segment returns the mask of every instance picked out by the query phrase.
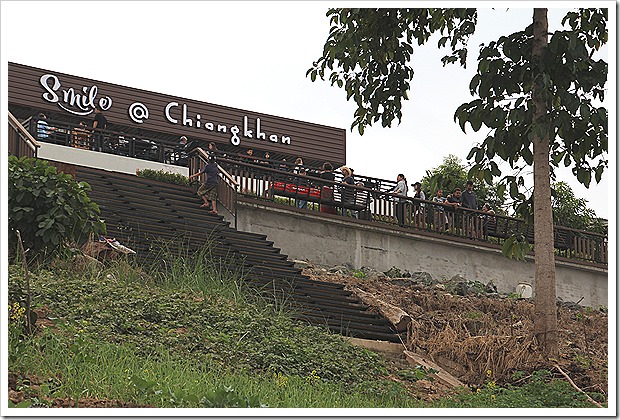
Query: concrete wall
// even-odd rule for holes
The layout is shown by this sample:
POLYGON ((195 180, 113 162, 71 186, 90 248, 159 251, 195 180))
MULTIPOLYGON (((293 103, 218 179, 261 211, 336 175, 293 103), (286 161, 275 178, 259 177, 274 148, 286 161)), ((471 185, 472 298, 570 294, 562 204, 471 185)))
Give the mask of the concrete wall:
POLYGON ((40 141, 41 147, 38 152, 38 157, 44 159, 112 171, 131 174, 135 174, 137 169, 143 169, 162 170, 166 172, 177 173, 188 176, 188 167, 183 167, 110 154, 47 143, 40 141))
MULTIPOLYGON (((535 269, 533 259, 524 262, 509 259, 503 256, 500 249, 406 232, 370 224, 361 225, 354 222, 325 217, 315 214, 240 202, 238 208, 238 230, 264 234, 291 259, 306 259, 317 264, 338 265, 348 262, 357 267, 368 266, 380 271, 386 271, 394 266, 411 272, 422 271, 428 272, 436 279, 448 279, 457 274, 469 280, 476 280, 486 283, 492 280, 500 292, 506 293, 513 292, 519 283, 529 283, 535 289, 535 269)), ((556 265, 557 296, 568 302, 576 302, 581 300, 580 304, 586 306, 608 305, 608 274, 606 269, 558 261, 556 265)))

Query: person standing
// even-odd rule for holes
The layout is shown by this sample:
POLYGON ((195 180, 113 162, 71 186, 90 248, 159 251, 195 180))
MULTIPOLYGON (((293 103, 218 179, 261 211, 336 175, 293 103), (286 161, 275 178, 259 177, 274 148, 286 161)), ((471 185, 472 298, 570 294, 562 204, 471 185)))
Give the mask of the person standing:
MULTIPOLYGON (((424 209, 425 205, 424 203, 416 202, 414 200, 415 212, 415 222, 417 227, 423 219, 424 209)), ((415 182, 417 183, 411 184, 414 189, 414 199, 422 200, 426 200, 425 194, 421 189, 421 182, 415 182)))
POLYGON ((107 127, 107 118, 103 114, 99 106, 95 106, 95 114, 92 127, 95 133, 95 140, 98 150, 101 151, 103 146, 103 134, 102 130, 105 130, 107 127))
POLYGON ((197 194, 203 199, 203 204, 199 207, 204 208, 211 206, 210 213, 217 214, 217 206, 218 174, 218 167, 214 158, 210 158, 206 166, 200 171, 189 176, 190 180, 195 177, 205 174, 205 181, 200 186, 197 191, 197 194))
POLYGON ((72 146, 82 149, 89 149, 89 137, 85 121, 80 121, 78 126, 74 127, 72 133, 73 139, 72 146))
MULTIPOLYGON (((335 179, 335 175, 333 172, 333 165, 329 162, 324 162, 321 169, 320 178, 329 181, 333 182, 335 179)), ((333 184, 329 183, 322 186, 321 191, 321 201, 333 202, 333 184)), ((336 214, 336 208, 330 205, 322 204, 320 206, 320 212, 331 214, 336 214)))
MULTIPOLYGON (((302 195, 306 196, 307 194, 308 193, 302 194, 299 193, 300 189, 300 187, 304 187, 308 190, 309 186, 306 179, 304 178, 297 178, 298 191, 298 195, 302 195)), ((303 209, 307 209, 307 201, 302 199, 296 199, 297 205, 298 208, 303 209)), ((307 173, 305 169, 306 168, 300 167, 299 172, 296 174, 303 176, 303 177, 307 176, 307 173)))
MULTIPOLYGON (((479 218, 472 212, 467 211, 463 213, 464 220, 463 227, 467 235, 470 239, 474 239, 480 236, 479 229, 479 218)), ((475 193, 473 190, 473 180, 468 180, 466 184, 466 189, 462 192, 461 199, 461 206, 464 208, 474 210, 478 210, 478 207, 475 193)))
MULTIPOLYGON (((439 205, 434 205, 434 225, 436 230, 440 231, 448 229, 448 219, 445 214, 443 206, 439 205)), ((445 203, 446 199, 443 195, 442 189, 437 189, 435 198, 433 197, 432 201, 441 204, 445 203)))
POLYGON ((354 210, 348 211, 347 206, 351 206, 355 204, 355 190, 349 186, 356 185, 351 171, 348 167, 344 166, 339 169, 343 176, 342 182, 343 186, 341 188, 341 201, 343 205, 342 210, 342 215, 347 217, 351 215, 350 217, 356 217, 354 210))
POLYGON ((49 139, 50 135, 50 128, 48 124, 45 120, 46 119, 46 115, 42 113, 41 112, 38 116, 37 125, 37 139, 45 140, 45 141, 49 139))
POLYGON ((405 176, 402 174, 397 174, 397 184, 395 188, 390 192, 398 195, 398 201, 396 207, 396 215, 398 223, 401 227, 405 225, 405 217, 406 199, 408 191, 407 182, 405 176))
POLYGON ((186 136, 181 136, 179 140, 178 144, 176 148, 176 155, 177 157, 174 163, 181 166, 187 166, 189 162, 189 151, 192 147, 193 141, 189 141, 186 136))
POLYGON ((465 191, 462 192, 461 197, 461 207, 470 209, 478 210, 478 207, 475 193, 473 190, 473 181, 468 179, 465 191))

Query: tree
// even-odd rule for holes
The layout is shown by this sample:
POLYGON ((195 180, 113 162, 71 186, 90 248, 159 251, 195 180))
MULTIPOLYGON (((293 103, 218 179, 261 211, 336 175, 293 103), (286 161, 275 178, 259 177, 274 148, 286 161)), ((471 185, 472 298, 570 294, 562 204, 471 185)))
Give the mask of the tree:
POLYGON ((19 159, 14 156, 9 156, 8 208, 9 226, 9 245, 14 251, 16 243, 16 230, 19 230, 25 249, 30 249, 32 257, 41 258, 44 254, 52 255, 66 243, 84 238, 92 233, 97 235, 106 231, 104 222, 99 218, 100 208, 86 196, 91 187, 85 182, 76 182, 69 174, 58 173, 56 168, 44 160, 23 157, 19 159))
MULTIPOLYGON (((445 197, 457 187, 464 189, 468 180, 468 172, 466 167, 458 157, 454 155, 448 155, 438 167, 426 171, 426 175, 422 178, 421 182, 422 190, 427 192, 427 198, 431 199, 435 194, 438 189, 442 189, 445 197)), ((489 203, 496 212, 505 213, 502 209, 504 202, 504 195, 498 195, 498 184, 489 185, 479 179, 473 179, 474 184, 474 188, 480 208, 485 203, 489 203)))
POLYGON ((560 181, 552 184, 552 199, 553 217, 554 225, 567 227, 573 229, 594 231, 598 233, 604 233, 604 229, 599 218, 597 218, 595 211, 588 207, 586 199, 576 197, 571 187, 565 182, 560 181))
MULTIPOLYGON (((526 196, 518 191, 525 181, 520 172, 526 166, 534 166, 534 186, 533 201, 536 274, 535 319, 534 332, 543 351, 553 358, 558 354, 557 325, 550 180, 552 168, 563 162, 587 188, 593 176, 598 183, 607 164, 607 110, 593 103, 602 100, 607 76, 607 63, 592 56, 607 40, 607 9, 581 9, 567 14, 561 23, 571 27, 548 36, 546 9, 535 9, 532 24, 523 30, 504 36, 480 49, 477 71, 470 83, 470 92, 478 98, 459 107, 454 114, 464 132, 467 122, 475 132, 485 126, 491 131, 484 141, 471 149, 467 159, 475 159, 469 174, 492 184, 493 178, 503 175, 495 159, 502 159, 516 172, 499 179, 514 200, 525 200, 526 196)), ((458 61, 464 67, 468 40, 477 25, 477 11, 473 9, 330 9, 327 14, 332 26, 321 56, 307 72, 313 81, 318 77, 324 80, 326 69, 332 70, 328 80, 346 90, 348 99, 353 98, 357 105, 352 125, 363 135, 364 128, 380 120, 383 127, 390 127, 394 118, 400 121, 402 100, 408 100, 409 83, 414 72, 407 64, 411 59, 414 39, 421 46, 435 33, 440 33, 439 48, 449 43, 453 52, 442 59, 444 64, 458 61)))

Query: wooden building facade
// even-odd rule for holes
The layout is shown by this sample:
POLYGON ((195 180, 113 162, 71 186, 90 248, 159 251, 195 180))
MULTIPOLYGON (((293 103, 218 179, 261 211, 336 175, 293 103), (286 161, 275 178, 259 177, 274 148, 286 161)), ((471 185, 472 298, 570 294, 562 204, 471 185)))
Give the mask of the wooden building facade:
POLYGON ((251 148, 258 154, 267 150, 273 157, 291 159, 300 156, 307 162, 319 164, 327 160, 337 167, 346 163, 346 130, 338 128, 209 103, 167 94, 153 92, 9 62, 8 67, 8 98, 9 110, 21 120, 42 112, 54 119, 76 123, 83 120, 90 124, 94 117, 94 107, 99 106, 108 121, 108 128, 131 135, 148 137, 169 144, 176 143, 182 134, 204 146, 207 142, 215 142, 219 149, 240 154, 251 148))

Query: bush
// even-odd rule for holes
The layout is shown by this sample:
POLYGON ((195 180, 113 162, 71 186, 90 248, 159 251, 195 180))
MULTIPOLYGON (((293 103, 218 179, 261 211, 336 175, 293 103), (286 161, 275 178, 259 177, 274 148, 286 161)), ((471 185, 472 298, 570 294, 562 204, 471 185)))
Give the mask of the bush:
POLYGON ((75 181, 69 174, 57 173, 57 169, 46 161, 30 158, 9 156, 9 185, 8 189, 9 243, 13 251, 17 242, 16 230, 19 230, 25 250, 30 248, 32 255, 39 256, 41 251, 53 254, 64 244, 71 241, 80 241, 92 234, 98 235, 106 231, 104 222, 99 218, 100 210, 97 204, 91 201, 87 194, 91 189, 87 183, 75 181))
POLYGON ((162 170, 143 169, 136 171, 136 175, 141 178, 150 179, 162 182, 178 185, 189 186, 189 179, 185 176, 181 174, 177 173, 166 172, 162 170))

